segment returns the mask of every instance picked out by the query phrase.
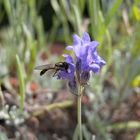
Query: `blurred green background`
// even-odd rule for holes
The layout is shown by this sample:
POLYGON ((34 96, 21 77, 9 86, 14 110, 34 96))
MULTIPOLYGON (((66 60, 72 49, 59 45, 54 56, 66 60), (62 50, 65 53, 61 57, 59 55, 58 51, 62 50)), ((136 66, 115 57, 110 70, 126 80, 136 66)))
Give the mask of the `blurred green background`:
MULTIPOLYGON (((54 63, 63 60, 62 54, 66 52, 65 47, 68 45, 72 44, 72 35, 75 33, 81 36, 85 31, 88 32, 93 40, 97 40, 100 44, 98 51, 100 55, 106 60, 107 64, 98 75, 93 75, 88 86, 85 91, 85 100, 88 99, 87 102, 83 100, 83 114, 84 118, 83 129, 85 140, 89 140, 93 139, 98 140, 140 140, 140 121, 140 64, 140 0, 0 0, 0 82, 2 90, 1 97, 1 102, 0 133, 0 140, 5 140, 9 138, 22 139, 28 139, 30 138, 21 136, 20 124, 26 125, 26 120, 33 116, 31 115, 29 110, 23 110, 26 105, 33 106, 40 105, 42 100, 33 101, 33 98, 42 98, 40 96, 47 97, 46 101, 48 105, 54 104, 50 100, 58 94, 63 95, 62 91, 68 92, 64 81, 59 81, 49 75, 42 77, 39 76, 39 72, 33 70, 35 66, 47 63, 54 63), (15 130, 13 135, 8 133, 7 126, 10 124, 15 130), (9 98, 13 98, 17 101, 11 103, 9 98), (19 104, 19 108, 15 108, 15 103, 19 104), (45 92, 42 96, 40 92, 45 92), (19 121, 17 125, 15 120, 19 121), (9 114, 9 110, 11 110, 11 114, 9 114), (38 94, 33 94, 37 92, 38 94)), ((33 133, 38 140, 53 139, 46 134, 56 132, 54 127, 54 132, 46 131, 45 135, 41 130, 33 133)), ((56 140, 60 138, 65 140, 76 139, 73 133, 73 129, 71 134, 57 137, 56 140)), ((72 100, 70 93, 63 93, 70 97, 65 104, 59 107, 61 108, 67 108, 67 103, 72 100)), ((74 106, 76 108, 72 102, 68 106, 74 106)), ((59 130, 64 131, 64 127, 59 130)), ((60 102, 64 103, 65 99, 60 102)), ((75 124, 76 119, 73 123, 75 124)))

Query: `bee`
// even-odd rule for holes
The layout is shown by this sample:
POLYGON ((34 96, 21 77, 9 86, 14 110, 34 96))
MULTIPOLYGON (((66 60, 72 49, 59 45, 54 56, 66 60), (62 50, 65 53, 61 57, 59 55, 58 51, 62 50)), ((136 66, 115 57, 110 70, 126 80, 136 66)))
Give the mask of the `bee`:
POLYGON ((51 70, 54 71, 53 77, 57 75, 56 74, 60 71, 63 71, 68 72, 69 64, 66 62, 57 62, 59 63, 51 64, 41 65, 34 68, 37 70, 41 70, 40 75, 40 76, 44 75, 47 71, 51 70))

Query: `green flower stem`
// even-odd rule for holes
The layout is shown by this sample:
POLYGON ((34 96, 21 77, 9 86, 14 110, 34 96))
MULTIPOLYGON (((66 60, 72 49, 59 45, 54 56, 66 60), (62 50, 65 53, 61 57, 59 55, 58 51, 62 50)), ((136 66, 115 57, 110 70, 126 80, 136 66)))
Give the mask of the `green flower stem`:
POLYGON ((82 140, 82 127, 81 114, 81 106, 82 92, 82 87, 80 87, 80 90, 78 91, 80 91, 77 98, 77 118, 78 126, 79 140, 82 140))

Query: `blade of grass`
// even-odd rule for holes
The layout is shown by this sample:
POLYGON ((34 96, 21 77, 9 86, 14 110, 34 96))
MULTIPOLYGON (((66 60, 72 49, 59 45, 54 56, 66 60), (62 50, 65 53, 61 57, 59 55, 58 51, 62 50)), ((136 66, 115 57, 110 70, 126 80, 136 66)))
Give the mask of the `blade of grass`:
POLYGON ((20 107, 21 113, 23 111, 25 98, 25 84, 23 75, 23 71, 20 60, 17 54, 16 57, 16 61, 18 74, 19 84, 20 100, 20 107))
POLYGON ((133 129, 134 127, 134 129, 138 128, 139 130, 140 126, 140 122, 138 121, 129 121, 127 122, 123 122, 117 123, 107 126, 107 130, 110 131, 111 130, 115 130, 128 129, 133 129))
POLYGON ((66 7, 65 8, 63 7, 67 5, 64 5, 64 2, 61 0, 60 3, 57 1, 51 1, 51 4, 54 10, 56 15, 57 15, 57 20, 60 20, 61 22, 62 23, 64 36, 63 36, 66 42, 69 42, 69 36, 68 38, 69 32, 69 28, 66 16, 66 13, 64 13, 66 7))
POLYGON ((60 25, 60 21, 55 19, 57 19, 57 18, 54 14, 53 18, 53 22, 52 25, 53 29, 52 27, 48 36, 47 37, 47 41, 48 39, 50 43, 51 41, 51 43, 54 42, 55 38, 56 33, 57 35, 57 30, 60 25))
POLYGON ((40 106, 38 110, 34 111, 32 114, 32 116, 39 117, 37 116, 42 116, 42 113, 43 115, 46 111, 50 111, 57 108, 62 109, 69 107, 73 105, 73 101, 69 100, 64 101, 59 103, 58 101, 58 103, 54 103, 46 106, 40 106))
POLYGON ((103 38, 104 37, 102 37, 105 32, 105 28, 106 30, 105 25, 103 15, 101 10, 99 1, 97 0, 89 0, 88 3, 89 14, 90 18, 91 28, 91 33, 93 38, 101 43, 103 38))
POLYGON ((28 81, 30 79, 35 66, 36 57, 37 53, 37 42, 33 41, 35 42, 32 42, 32 47, 30 49, 30 59, 28 65, 27 73, 27 77, 26 81, 28 81))
POLYGON ((6 1, 3 1, 5 8, 6 11, 9 17, 11 16, 12 19, 12 11, 10 3, 8 0, 4 0, 6 1))
POLYGON ((81 28, 80 30, 81 26, 81 18, 79 10, 77 7, 78 6, 73 4, 72 6, 74 14, 75 21, 76 29, 75 27, 76 34, 77 32, 80 36, 81 34, 81 28))
POLYGON ((93 1, 94 0, 89 0, 88 2, 88 6, 90 18, 91 26, 91 33, 92 37, 95 37, 97 35, 94 33, 97 33, 96 26, 97 25, 96 22, 97 24, 96 18, 97 20, 97 15, 95 3, 95 0, 93 1))
POLYGON ((113 5, 108 12, 106 18, 105 22, 106 26, 110 23, 111 20, 114 16, 116 12, 120 6, 123 0, 116 0, 113 5))
POLYGON ((82 16, 84 11, 86 0, 79 0, 78 3, 79 3, 81 16, 82 16))

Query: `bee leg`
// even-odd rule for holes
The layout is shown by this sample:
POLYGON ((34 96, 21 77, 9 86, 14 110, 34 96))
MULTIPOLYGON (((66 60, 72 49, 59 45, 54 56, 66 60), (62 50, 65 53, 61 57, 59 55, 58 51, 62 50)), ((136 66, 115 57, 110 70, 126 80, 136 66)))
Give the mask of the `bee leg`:
POLYGON ((53 77, 55 77, 57 72, 56 70, 53 75, 53 77))

